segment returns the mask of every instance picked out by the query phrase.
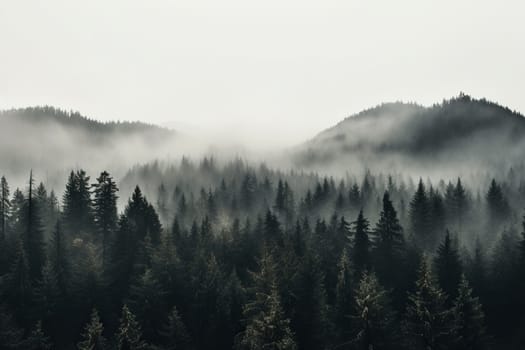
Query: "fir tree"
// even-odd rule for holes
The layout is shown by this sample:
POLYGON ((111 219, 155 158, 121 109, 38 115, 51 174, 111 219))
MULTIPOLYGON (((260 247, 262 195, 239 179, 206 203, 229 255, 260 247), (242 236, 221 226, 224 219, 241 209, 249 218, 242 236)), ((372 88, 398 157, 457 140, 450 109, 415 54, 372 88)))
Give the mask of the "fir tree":
POLYGON ((353 265, 356 275, 360 279, 361 274, 370 268, 370 260, 369 253, 370 249, 369 232, 369 224, 368 220, 364 217, 362 209, 358 214, 357 220, 352 223, 353 228, 352 232, 353 236, 353 247, 352 251, 353 265))
POLYGON ((117 186, 112 177, 104 170, 97 179, 97 181, 93 186, 94 189, 93 212, 94 221, 97 228, 97 231, 102 243, 102 265, 105 270, 107 259, 107 253, 109 249, 109 243, 112 236, 116 230, 118 217, 117 210, 117 197, 116 193, 118 190, 117 186))
POLYGON ((190 337, 187 330, 185 325, 176 307, 174 306, 168 316, 168 322, 165 324, 160 333, 164 341, 166 350, 185 350, 190 348, 190 337))
POLYGON ((349 316, 352 314, 353 290, 353 276, 354 274, 351 266, 351 262, 348 254, 348 250, 344 248, 338 264, 339 271, 336 289, 335 314, 335 322, 337 331, 338 343, 341 343, 348 339, 351 334, 351 320, 349 316))
POLYGON ((244 307, 244 315, 247 320, 247 325, 245 330, 242 334, 236 348, 250 350, 293 350, 297 349, 292 332, 289 325, 290 321, 285 318, 280 302, 276 280, 275 271, 276 267, 272 259, 266 252, 259 262, 259 272, 252 274, 254 282, 253 293, 253 297, 244 307))
POLYGON ((450 236, 450 232, 447 230, 445 238, 438 248, 434 263, 438 280, 440 286, 450 299, 450 303, 456 296, 456 294, 462 273, 462 262, 458 250, 450 236))
POLYGON ((6 178, 2 175, 0 182, 0 247, 4 247, 7 231, 10 214, 11 202, 9 198, 10 195, 9 188, 6 178))
POLYGON ((136 350, 147 349, 147 344, 142 338, 142 333, 141 328, 139 324, 136 319, 135 315, 130 311, 127 305, 123 305, 122 312, 119 327, 116 333, 116 344, 118 350, 136 350))
POLYGON ((472 296, 472 291, 466 278, 462 274, 458 289, 457 296, 454 301, 453 312, 453 329, 455 337, 455 345, 456 349, 475 350, 487 349, 487 338, 485 334, 484 313, 481 305, 477 297, 472 296))
POLYGON ((381 281, 388 287, 393 287, 394 283, 397 279, 396 272, 399 273, 396 269, 401 269, 401 262, 405 247, 402 227, 399 223, 396 212, 390 200, 388 192, 385 192, 383 199, 383 208, 380 214, 380 218, 376 225, 374 233, 375 234, 374 251, 376 266, 376 270, 381 281))
POLYGON ((27 258, 30 274, 33 281, 37 281, 40 277, 42 267, 45 263, 45 245, 41 223, 37 208, 35 205, 35 199, 33 193, 34 182, 32 172, 30 174, 28 195, 24 205, 24 215, 22 219, 24 238, 24 247, 27 254, 27 258))
POLYGON ((82 339, 77 345, 78 350, 104 350, 106 347, 106 340, 103 335, 104 328, 102 324, 97 310, 94 307, 91 313, 90 321, 85 325, 84 330, 82 334, 82 339))
POLYGON ((355 297, 353 319, 355 327, 354 331, 355 337, 354 342, 359 350, 391 348, 395 346, 395 341, 393 323, 395 321, 394 314, 391 308, 387 291, 380 285, 374 274, 365 272, 362 277, 355 291, 355 297))
POLYGON ((83 169, 70 173, 63 198, 63 223, 66 230, 70 235, 76 236, 84 236, 93 231, 94 224, 93 217, 93 212, 89 182, 90 178, 83 169))
POLYGON ((410 205, 409 216, 410 214, 411 226, 412 232, 420 247, 428 248, 429 238, 431 232, 430 223, 429 200, 422 180, 420 178, 418 186, 410 205))
POLYGON ((24 342, 23 349, 36 350, 45 350, 52 349, 53 347, 50 340, 48 336, 45 335, 42 329, 42 322, 38 321, 28 337, 24 342))
POLYGON ((446 297, 443 291, 435 285, 430 268, 427 262, 427 258, 424 256, 421 262, 419 273, 419 277, 416 283, 416 291, 410 294, 406 310, 404 328, 407 345, 412 349, 419 349, 423 350, 432 349, 448 349, 450 345, 451 333, 450 324, 450 311, 446 309, 445 305, 446 297))

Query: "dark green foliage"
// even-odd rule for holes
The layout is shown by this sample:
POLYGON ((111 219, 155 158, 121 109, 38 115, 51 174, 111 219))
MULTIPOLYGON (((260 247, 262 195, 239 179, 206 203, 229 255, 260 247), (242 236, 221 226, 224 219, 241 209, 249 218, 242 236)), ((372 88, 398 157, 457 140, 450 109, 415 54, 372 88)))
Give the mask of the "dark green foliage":
POLYGON ((85 324, 84 330, 82 334, 82 339, 77 345, 78 350, 102 350, 106 349, 106 340, 103 335, 104 328, 96 309, 92 309, 91 316, 89 323, 85 324))
POLYGON ((42 329, 42 322, 38 321, 29 335, 24 342, 23 348, 30 350, 48 350, 53 348, 53 347, 48 336, 45 335, 42 329))
POLYGON ((363 211, 361 210, 358 215, 357 220, 352 223, 353 229, 352 228, 353 242, 352 257, 353 265, 357 277, 360 278, 363 272, 367 271, 371 267, 370 251, 369 228, 369 223, 367 219, 363 216, 363 211))
POLYGON ((44 265, 46 259, 45 250, 45 245, 43 229, 41 225, 41 220, 39 216, 37 204, 33 193, 34 183, 32 172, 30 174, 28 195, 23 207, 20 225, 22 227, 24 247, 27 254, 27 259, 30 275, 33 282, 40 278, 42 266, 44 265))
POLYGON ((411 229, 414 236, 419 245, 425 248, 425 246, 429 241, 429 237, 431 233, 431 229, 430 206, 429 201, 424 184, 420 178, 417 189, 411 202, 410 203, 410 211, 411 229))
POLYGON ((122 309, 120 320, 119 327, 116 333, 116 349, 121 350, 138 350, 147 349, 147 345, 142 338, 142 333, 141 328, 135 316, 129 309, 125 304, 122 309))
POLYGON ((351 266, 351 262, 348 254, 348 250, 344 248, 338 264, 339 272, 336 288, 335 313, 335 322, 337 333, 337 344, 345 342, 352 334, 352 328, 350 316, 354 310, 352 309, 354 292, 353 290, 354 284, 354 272, 351 266))
POLYGON ((365 272, 362 277, 355 291, 355 295, 353 319, 354 328, 353 332, 355 335, 353 339, 357 349, 378 349, 395 348, 397 339, 396 340, 394 329, 394 313, 391 308, 388 293, 379 283, 374 274, 365 272))
POLYGON ((440 286, 450 299, 451 300, 455 298, 462 273, 462 262, 455 242, 451 239, 449 230, 447 230, 445 238, 438 248, 436 256, 434 260, 434 264, 438 280, 440 286))
POLYGON ((73 237, 82 237, 93 231, 94 225, 93 212, 90 189, 90 178, 83 169, 70 173, 63 198, 63 224, 67 233, 73 237))
POLYGON ((275 273, 276 268, 272 258, 268 253, 265 253, 259 263, 259 272, 251 274, 254 281, 254 286, 251 292, 252 296, 244 308, 244 314, 247 321, 246 329, 241 333, 240 338, 236 346, 237 349, 256 350, 296 350, 297 346, 293 338, 293 334, 290 328, 290 321, 286 319, 281 306, 280 301, 275 273))
MULTIPOLYGON (((444 181, 434 186, 429 180, 425 191, 429 230, 420 241, 413 234, 405 238, 398 213, 402 213, 406 199, 414 196, 414 185, 395 176, 386 177, 368 172, 362 182, 352 177, 339 181, 310 174, 286 173, 234 163, 220 169, 208 160, 197 167, 189 163, 162 171, 158 164, 144 168, 143 189, 121 182, 122 192, 133 192, 117 222, 116 182, 104 171, 87 197, 71 200, 71 208, 76 208, 79 200, 92 217, 91 228, 72 233, 65 224, 68 214, 60 212, 43 185, 23 193, 16 189, 9 201, 5 240, 4 272, 0 271, 2 306, 0 337, 1 348, 20 348, 25 341, 50 338, 56 349, 92 348, 93 340, 107 338, 107 348, 228 349, 233 347, 245 349, 348 349, 353 348, 402 349, 401 330, 407 330, 404 336, 414 348, 425 342, 450 349, 469 347, 479 335, 494 334, 495 348, 521 348, 523 280, 524 250, 513 216, 501 221, 504 231, 496 241, 485 233, 485 204, 481 196, 473 204, 461 182, 447 187, 444 181), (417 271, 423 249, 435 252, 438 241, 442 241, 434 258, 436 283, 427 266, 417 271), (40 245, 43 259, 36 277, 32 274, 30 258, 40 245), (154 195, 159 187, 165 187, 155 196, 160 211, 166 211, 161 218, 143 193, 154 195), (464 267, 473 291, 459 281, 464 267), (43 320, 37 337, 30 336, 38 320, 43 320), (446 234, 446 227, 457 228, 461 222, 465 230, 446 234), (161 220, 173 222, 168 230, 162 230, 161 220), (121 304, 130 305, 123 312, 118 324, 121 304), (358 218, 350 224, 344 219, 350 215, 358 218), (404 327, 395 317, 405 315, 404 327), (94 308, 100 311, 99 315, 88 317, 94 308), (388 188, 381 201, 377 194, 388 188), (43 204, 57 212, 41 210, 43 204), (481 302, 487 318, 482 318, 481 302), (38 246, 34 238, 42 237, 38 246), (165 196, 174 188, 172 197, 165 196)), ((502 183, 500 189, 510 207, 521 205, 523 199, 502 183)), ((86 184, 87 174, 73 171, 71 185, 80 177, 86 184)), ((77 211, 80 222, 87 216, 77 211)))
POLYGON ((104 170, 97 179, 97 181, 93 186, 94 189, 93 210, 94 221, 97 228, 99 238, 102 242, 102 264, 104 268, 106 267, 107 257, 107 253, 109 250, 109 242, 117 228, 118 215, 117 212, 117 197, 116 193, 118 190, 117 186, 112 177, 104 170))
POLYGON ((188 333, 185 325, 176 307, 173 307, 171 311, 168 316, 168 320, 160 332, 165 344, 164 349, 169 350, 185 350, 190 349, 190 337, 188 333))
POLYGON ((485 333, 485 316, 478 298, 472 295, 472 291, 466 278, 462 275, 458 288, 457 296, 454 301, 453 310, 453 333, 455 337, 455 349, 475 350, 488 349, 488 340, 485 333))
POLYGON ((397 217, 397 213, 394 208, 389 196, 388 192, 385 192, 383 199, 383 208, 380 214, 380 218, 376 225, 375 230, 374 255, 376 271, 381 282, 389 287, 393 286, 398 275, 400 267, 402 263, 402 258, 405 249, 405 245, 402 228, 397 217))
POLYGON ((430 268, 427 262, 427 258, 424 256, 421 263, 415 292, 410 294, 405 316, 404 327, 407 346, 411 349, 450 349, 452 335, 450 310, 447 310, 445 305, 446 299, 446 295, 434 282, 430 268))
MULTIPOLYGON (((488 220, 489 230, 497 230, 502 223, 510 216, 510 208, 508 204, 507 200, 504 195, 501 186, 493 179, 491 183, 488 191, 486 197, 488 213, 488 220)), ((493 235, 497 232, 492 232, 493 235)))

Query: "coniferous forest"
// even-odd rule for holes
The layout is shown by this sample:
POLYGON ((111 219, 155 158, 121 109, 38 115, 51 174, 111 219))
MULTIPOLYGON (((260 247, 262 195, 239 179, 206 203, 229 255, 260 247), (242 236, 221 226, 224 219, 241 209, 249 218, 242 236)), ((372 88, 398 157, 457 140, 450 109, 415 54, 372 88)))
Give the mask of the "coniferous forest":
POLYGON ((72 170, 62 188, 48 189, 35 173, 29 170, 23 186, 13 189, 5 177, 1 179, 0 206, 0 349, 347 349, 519 349, 525 347, 525 216, 525 183, 513 168, 504 175, 443 179, 368 172, 361 176, 324 177, 316 173, 274 170, 263 164, 249 164, 241 159, 220 163, 209 157, 194 161, 184 157, 177 166, 155 163, 131 169, 120 182, 105 170, 93 175, 81 169, 72 170))

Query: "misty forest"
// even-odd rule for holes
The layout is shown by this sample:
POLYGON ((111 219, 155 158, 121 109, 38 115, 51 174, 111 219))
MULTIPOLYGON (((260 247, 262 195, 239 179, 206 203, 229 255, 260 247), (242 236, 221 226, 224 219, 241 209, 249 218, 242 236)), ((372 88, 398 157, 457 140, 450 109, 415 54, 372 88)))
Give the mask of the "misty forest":
POLYGON ((0 349, 236 349, 240 350, 345 349, 472 349, 524 349, 525 343, 525 169, 523 161, 524 117, 498 104, 461 95, 430 107, 399 103, 381 105, 348 118, 309 141, 267 159, 242 155, 200 154, 163 157, 165 149, 176 149, 181 136, 167 129, 139 123, 103 123, 48 106, 0 112, 0 176, 0 258, 0 349))

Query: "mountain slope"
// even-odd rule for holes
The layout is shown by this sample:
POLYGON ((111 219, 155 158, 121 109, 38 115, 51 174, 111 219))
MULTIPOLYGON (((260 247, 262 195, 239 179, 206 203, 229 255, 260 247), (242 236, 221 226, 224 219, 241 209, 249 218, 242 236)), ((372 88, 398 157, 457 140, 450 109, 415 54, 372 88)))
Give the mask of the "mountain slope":
POLYGON ((166 151, 176 138, 175 132, 155 126, 136 122, 112 122, 104 123, 93 120, 76 113, 67 112, 51 107, 30 107, 32 108, 15 109, 0 112, 0 172, 7 175, 16 176, 27 174, 30 168, 52 176, 58 172, 64 172, 74 167, 83 167, 99 171, 104 168, 115 172, 123 171, 132 164, 159 157, 166 151))
POLYGON ((368 168, 398 169, 407 168, 431 168, 435 170, 462 167, 468 168, 479 167, 495 168, 523 162, 522 155, 525 149, 525 117, 506 108, 485 100, 476 100, 464 95, 460 96, 428 108, 413 104, 397 103, 387 103, 347 118, 335 126, 322 132, 312 139, 294 150, 293 158, 296 165, 305 168, 351 168, 357 166, 368 168))

